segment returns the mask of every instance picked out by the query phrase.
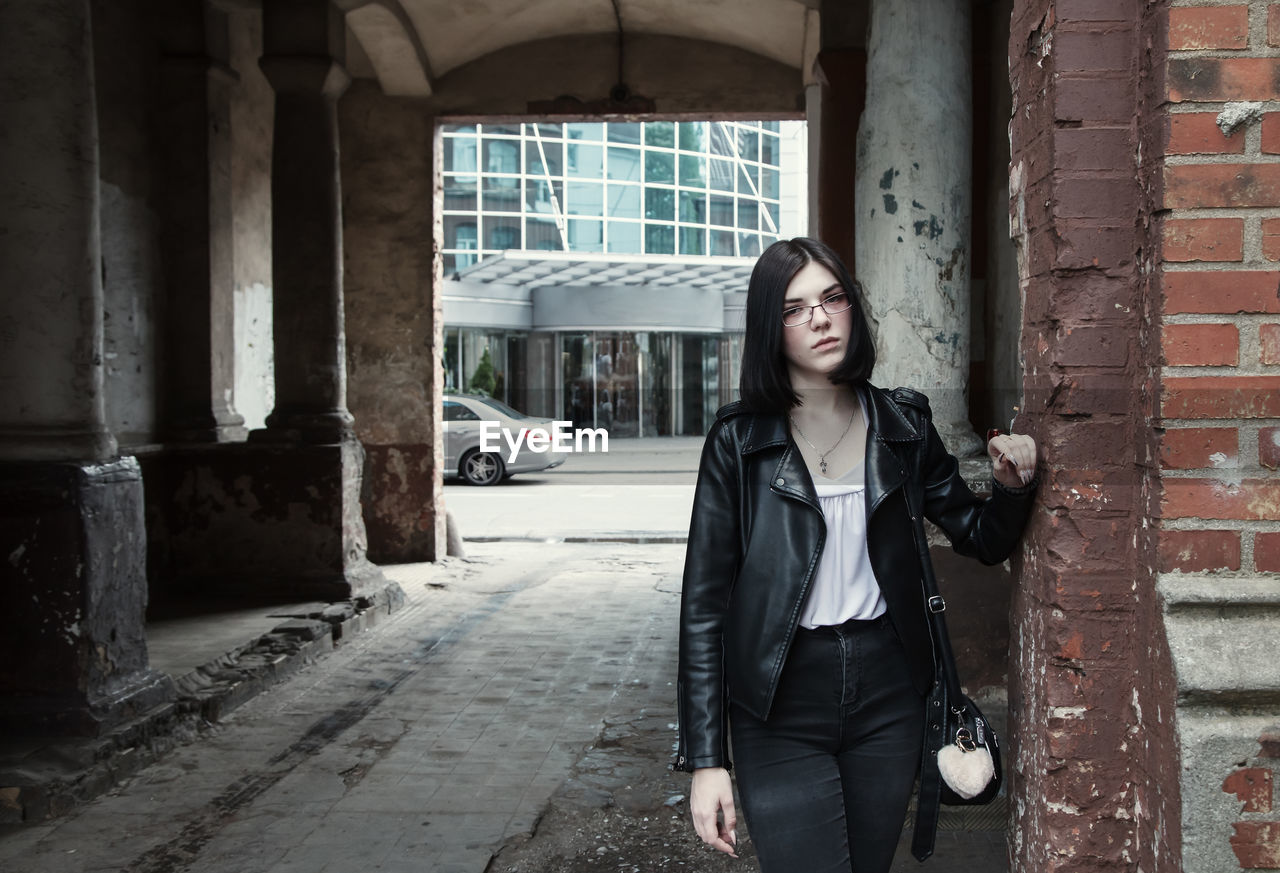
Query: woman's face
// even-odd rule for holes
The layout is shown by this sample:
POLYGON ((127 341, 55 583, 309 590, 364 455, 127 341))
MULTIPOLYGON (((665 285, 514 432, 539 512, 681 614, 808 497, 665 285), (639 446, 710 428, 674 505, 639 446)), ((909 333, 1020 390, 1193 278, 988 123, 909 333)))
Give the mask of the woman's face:
POLYGON ((851 301, 830 269, 812 260, 794 276, 787 288, 780 317, 784 322, 782 326, 785 356, 794 381, 798 377, 824 377, 837 367, 844 357, 852 331, 853 308, 849 307, 833 315, 827 313, 820 304, 825 302, 833 309, 848 307, 851 301), (788 326, 787 321, 804 319, 807 311, 813 313, 807 322, 788 326))

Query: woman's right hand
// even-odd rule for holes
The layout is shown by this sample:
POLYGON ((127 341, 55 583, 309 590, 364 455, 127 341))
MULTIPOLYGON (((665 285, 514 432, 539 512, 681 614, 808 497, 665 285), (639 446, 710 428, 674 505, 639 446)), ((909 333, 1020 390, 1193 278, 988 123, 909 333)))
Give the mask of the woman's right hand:
POLYGON ((690 796, 690 806, 696 832, 703 841, 714 848, 736 858, 736 817, 731 778, 727 769, 718 767, 696 769, 693 774, 690 796), (723 816, 722 822, 719 815, 722 810, 723 816))

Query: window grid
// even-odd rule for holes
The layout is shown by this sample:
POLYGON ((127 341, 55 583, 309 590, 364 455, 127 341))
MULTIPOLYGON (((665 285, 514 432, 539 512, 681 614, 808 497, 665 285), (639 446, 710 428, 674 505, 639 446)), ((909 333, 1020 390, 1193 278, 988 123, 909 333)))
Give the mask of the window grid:
POLYGON ((755 255, 774 240, 780 211, 778 122, 654 122, 642 123, 595 123, 491 125, 450 125, 444 129, 444 175, 445 267, 446 275, 508 248, 528 250, 563 250, 567 250, 631 253, 755 255), (563 218, 564 231, 556 225, 553 195, 563 218), (775 231, 770 231, 765 212, 773 219, 775 231))

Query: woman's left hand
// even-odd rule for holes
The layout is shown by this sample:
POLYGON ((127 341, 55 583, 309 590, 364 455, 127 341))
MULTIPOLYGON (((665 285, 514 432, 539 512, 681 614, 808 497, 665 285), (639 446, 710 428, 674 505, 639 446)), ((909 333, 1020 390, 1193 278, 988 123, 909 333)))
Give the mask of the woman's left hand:
POLYGON ((1037 448, 1034 440, 1029 436, 1021 434, 997 434, 987 442, 987 452, 993 463, 993 476, 1002 484, 1011 488, 1021 487, 1029 483, 1034 477, 1037 458, 1037 448))

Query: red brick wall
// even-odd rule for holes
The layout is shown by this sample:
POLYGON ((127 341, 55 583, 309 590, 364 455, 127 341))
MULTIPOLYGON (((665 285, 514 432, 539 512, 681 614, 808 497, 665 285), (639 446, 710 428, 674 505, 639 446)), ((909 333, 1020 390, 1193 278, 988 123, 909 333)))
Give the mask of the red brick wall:
POLYGON ((1232 822, 1232 830, 1227 838, 1240 867, 1246 870, 1268 870, 1280 868, 1280 821, 1276 820, 1273 798, 1276 778, 1275 772, 1280 762, 1280 733, 1266 730, 1259 738, 1259 748, 1254 756, 1238 765, 1222 782, 1221 791, 1234 795, 1240 806, 1242 821, 1232 822))
MULTIPOLYGON (((1225 135, 1215 122, 1230 101, 1276 101, 1280 91, 1280 4, 1183 1, 1168 11, 1168 133, 1164 153, 1163 285, 1161 435, 1160 456, 1162 484, 1158 528, 1161 573, 1238 574, 1250 579, 1280 572, 1280 447, 1280 272, 1280 220, 1271 216, 1280 205, 1280 112, 1269 112, 1225 135)), ((1243 870, 1280 867, 1280 820, 1271 807, 1277 747, 1264 736, 1258 757, 1222 775, 1222 790, 1239 798, 1241 819, 1220 834, 1243 870)))
MULTIPOLYGON (((1165 339, 1157 321, 1163 304, 1159 260, 1162 243, 1185 259, 1229 256, 1246 245, 1243 225, 1199 221, 1199 213, 1163 227, 1155 219, 1161 195, 1160 153, 1170 129, 1163 109, 1162 72, 1169 22, 1161 5, 1140 0, 1017 0, 1009 44, 1013 92, 1011 214, 1024 296, 1024 415, 1020 424, 1039 438, 1045 459, 1039 505, 1024 546, 1013 607, 1010 789, 1018 811, 1010 837, 1010 869, 1022 871, 1177 871, 1180 844, 1177 746, 1172 723, 1174 684, 1155 591, 1158 544, 1150 519, 1158 510, 1161 452, 1154 430, 1162 355, 1215 361, 1222 368, 1245 347, 1229 319, 1206 332, 1193 322, 1165 339)), ((1211 550, 1170 539, 1169 562, 1233 561, 1233 540, 1219 535, 1211 550)), ((1229 154, 1242 143, 1214 140, 1205 119, 1188 118, 1175 129, 1179 141, 1229 154)), ((1187 461, 1208 456, 1231 442, 1226 429, 1166 447, 1187 461)), ((1179 19, 1176 38, 1186 42, 1223 40, 1230 15, 1207 29, 1179 19)))
POLYGON ((1280 416, 1280 271, 1280 222, 1265 211, 1280 207, 1280 166, 1271 155, 1280 153, 1280 113, 1272 112, 1225 135, 1214 122, 1228 101, 1266 101, 1280 98, 1280 5, 1207 3, 1178 5, 1169 10, 1169 47, 1166 88, 1170 103, 1164 177, 1163 267, 1165 290, 1162 337, 1163 375, 1161 460, 1164 480, 1159 539, 1162 571, 1269 573, 1267 544, 1280 516, 1280 480, 1274 479, 1277 457, 1275 419, 1280 416))

